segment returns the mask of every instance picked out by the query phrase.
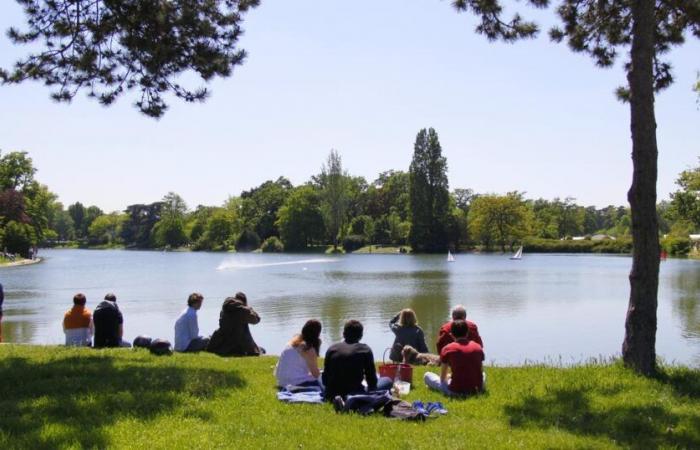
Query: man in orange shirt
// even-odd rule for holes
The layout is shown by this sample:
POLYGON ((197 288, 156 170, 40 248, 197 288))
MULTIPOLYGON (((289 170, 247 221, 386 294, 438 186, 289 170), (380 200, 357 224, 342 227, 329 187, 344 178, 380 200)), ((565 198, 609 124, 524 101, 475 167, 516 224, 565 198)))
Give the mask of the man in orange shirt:
POLYGON ((86 301, 85 294, 79 293, 73 297, 74 306, 64 314, 63 327, 66 339, 64 345, 71 346, 91 346, 94 329, 91 311, 85 307, 86 301))

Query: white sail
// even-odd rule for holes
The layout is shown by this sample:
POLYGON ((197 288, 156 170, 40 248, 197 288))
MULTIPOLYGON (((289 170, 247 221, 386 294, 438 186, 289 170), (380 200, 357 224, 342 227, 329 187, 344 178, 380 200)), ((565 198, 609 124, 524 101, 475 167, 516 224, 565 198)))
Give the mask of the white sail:
POLYGON ((513 260, 518 260, 522 259, 523 247, 524 246, 520 246, 518 250, 516 252, 510 259, 513 260))
POLYGON ((448 249, 447 261, 449 262, 453 262, 455 261, 455 257, 453 256, 449 250, 448 249))

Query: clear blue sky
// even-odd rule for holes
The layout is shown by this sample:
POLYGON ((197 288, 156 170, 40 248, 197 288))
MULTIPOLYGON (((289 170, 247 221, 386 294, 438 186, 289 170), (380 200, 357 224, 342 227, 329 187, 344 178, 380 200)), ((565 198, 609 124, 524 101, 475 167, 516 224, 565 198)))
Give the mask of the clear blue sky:
MULTIPOLYGON (((57 193, 65 204, 80 201, 109 210, 123 209, 127 204, 156 201, 170 190, 180 193, 191 206, 222 203, 227 196, 284 174, 298 185, 317 172, 331 147, 340 151, 347 171, 372 181, 380 171, 409 168, 414 138, 420 127, 435 127, 448 160, 450 187, 471 188, 478 192, 526 191, 528 197, 576 197, 581 204, 625 204, 631 173, 628 106, 616 102, 612 91, 625 80, 621 69, 599 70, 588 57, 570 52, 565 45, 550 43, 545 34, 536 40, 513 44, 490 43, 473 32, 475 21, 471 16, 454 12, 449 1, 362 1, 263 0, 262 5, 248 14, 242 46, 250 53, 247 62, 229 78, 211 83, 212 96, 206 103, 194 105, 171 100, 169 112, 159 122, 143 116, 132 107, 133 96, 122 97, 115 106, 104 108, 80 95, 71 105, 52 103, 43 84, 0 87, 0 150, 27 150, 35 161, 39 179, 57 193)), ((679 171, 696 164, 700 151, 700 110, 691 86, 700 67, 700 44, 693 40, 671 54, 677 82, 657 98, 659 156, 659 199, 667 198, 679 171)), ((0 30, 21 22, 23 16, 14 2, 4 1, 0 7, 0 30)), ((23 51, 0 36, 0 65, 7 66, 23 51)), ((552 22, 552 11, 536 13, 541 20, 552 22)))

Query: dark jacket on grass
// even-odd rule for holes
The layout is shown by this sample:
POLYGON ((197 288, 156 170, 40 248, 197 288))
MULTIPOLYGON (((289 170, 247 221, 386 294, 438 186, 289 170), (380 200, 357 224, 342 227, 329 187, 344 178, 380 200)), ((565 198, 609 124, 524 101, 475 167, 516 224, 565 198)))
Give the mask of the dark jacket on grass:
POLYGON ((366 344, 341 342, 332 345, 326 352, 322 380, 325 387, 325 398, 331 400, 337 395, 343 396, 355 393, 364 393, 365 391, 362 381, 366 379, 368 391, 376 390, 377 384, 377 379, 372 350, 366 344))
POLYGON ((254 341, 250 332, 249 324, 256 324, 260 322, 260 317, 253 309, 234 297, 229 297, 223 303, 219 321, 219 327, 212 335, 208 346, 207 351, 223 356, 257 356, 261 354, 261 351, 254 341))

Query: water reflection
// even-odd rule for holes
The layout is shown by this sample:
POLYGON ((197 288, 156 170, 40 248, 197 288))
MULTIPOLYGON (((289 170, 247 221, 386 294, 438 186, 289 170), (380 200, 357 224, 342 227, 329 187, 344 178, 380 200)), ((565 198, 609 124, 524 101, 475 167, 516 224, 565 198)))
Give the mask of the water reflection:
POLYGON ((677 295, 673 296, 673 312, 682 325, 684 337, 700 341, 700 273, 696 270, 680 270, 671 279, 672 287, 677 291, 677 295))

